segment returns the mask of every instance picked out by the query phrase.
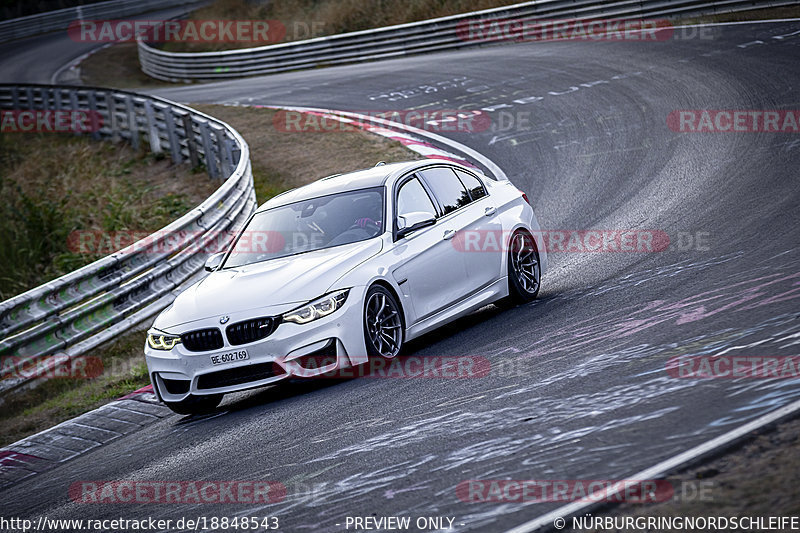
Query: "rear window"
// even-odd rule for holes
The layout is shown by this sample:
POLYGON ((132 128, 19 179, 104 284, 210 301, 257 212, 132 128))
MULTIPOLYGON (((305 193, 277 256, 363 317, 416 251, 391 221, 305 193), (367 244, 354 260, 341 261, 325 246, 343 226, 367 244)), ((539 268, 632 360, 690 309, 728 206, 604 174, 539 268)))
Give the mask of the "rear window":
POLYGON ((487 195, 485 188, 479 179, 471 174, 457 169, 455 169, 456 174, 470 193, 472 200, 476 200, 487 195))
POLYGON ((450 168, 442 167, 427 169, 420 172, 442 206, 445 215, 462 207, 470 203, 471 199, 469 192, 450 168))

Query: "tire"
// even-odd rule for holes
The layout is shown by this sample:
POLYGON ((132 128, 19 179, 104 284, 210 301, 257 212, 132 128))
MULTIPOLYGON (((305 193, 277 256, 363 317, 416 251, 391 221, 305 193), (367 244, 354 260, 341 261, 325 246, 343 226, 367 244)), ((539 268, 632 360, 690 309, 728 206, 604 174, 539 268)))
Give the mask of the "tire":
POLYGON ((181 415, 186 415, 203 414, 211 412, 218 406, 222 399, 223 394, 213 394, 215 395, 189 396, 183 400, 176 402, 171 402, 165 401, 166 406, 174 412, 181 415))
POLYGON ((512 235, 509 245, 507 263, 509 294, 508 298, 500 302, 501 306, 513 306, 533 301, 538 295, 541 282, 541 268, 536 243, 531 234, 523 230, 518 230, 512 235))
POLYGON ((393 294, 385 288, 379 285, 374 285, 368 290, 365 300, 363 316, 363 323, 365 343, 369 356, 378 356, 388 359, 395 358, 402 348, 404 336, 403 320, 400 306, 393 294))

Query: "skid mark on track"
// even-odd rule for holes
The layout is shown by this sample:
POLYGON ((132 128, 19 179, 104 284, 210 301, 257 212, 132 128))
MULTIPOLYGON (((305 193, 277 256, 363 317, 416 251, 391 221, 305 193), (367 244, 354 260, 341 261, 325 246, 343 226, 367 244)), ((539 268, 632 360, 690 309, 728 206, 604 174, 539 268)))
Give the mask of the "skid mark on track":
MULTIPOLYGON (((465 479, 499 478, 520 479, 559 479, 568 471, 573 477, 623 476, 633 464, 649 464, 653 457, 667 456, 800 397, 794 380, 703 380, 674 378, 665 371, 670 356, 725 353, 796 354, 800 343, 800 314, 787 310, 799 295, 800 267, 796 252, 788 251, 740 269, 735 276, 715 276, 706 270, 725 267, 743 257, 737 253, 695 261, 684 261, 626 275, 606 286, 566 292, 536 306, 543 310, 557 302, 589 301, 656 282, 673 283, 702 271, 710 279, 719 279, 694 296, 629 305, 564 327, 541 331, 535 341, 512 343, 520 348, 488 350, 493 372, 504 372, 509 384, 484 390, 478 389, 454 402, 427 403, 410 419, 364 421, 379 433, 345 446, 335 446, 334 433, 352 431, 347 423, 328 432, 322 452, 310 454, 309 465, 337 465, 315 479, 315 499, 289 495, 284 503, 268 507, 273 514, 296 508, 309 508, 302 524, 320 531, 335 531, 341 510, 365 501, 378 502, 427 489, 435 498, 408 500, 408 515, 432 515, 454 506, 455 486, 439 481, 449 472, 457 472, 465 479), (704 424, 684 429, 679 422, 692 407, 681 399, 690 391, 697 398, 706 398, 724 407, 722 417, 711 414, 704 424), (786 311, 746 326, 713 326, 734 314, 766 305, 786 311), (671 437, 643 445, 632 438, 623 443, 613 441, 620 434, 638 435, 650 424, 673 424, 671 437), (338 465, 355 465, 363 458, 388 455, 395 457, 419 457, 367 470, 339 469, 338 465), (529 368, 545 355, 549 363, 563 359, 556 372, 532 380, 529 368), (654 344, 648 342, 650 328, 668 327, 676 332, 674 342, 654 344), (591 393, 587 384, 613 375, 630 377, 591 393), (420 454, 432 442, 447 442, 444 453, 420 454), (559 394, 559 390, 575 390, 570 394, 559 394), (694 326, 702 323, 702 335, 694 326)), ((458 520, 473 529, 533 503, 459 504, 458 520)))

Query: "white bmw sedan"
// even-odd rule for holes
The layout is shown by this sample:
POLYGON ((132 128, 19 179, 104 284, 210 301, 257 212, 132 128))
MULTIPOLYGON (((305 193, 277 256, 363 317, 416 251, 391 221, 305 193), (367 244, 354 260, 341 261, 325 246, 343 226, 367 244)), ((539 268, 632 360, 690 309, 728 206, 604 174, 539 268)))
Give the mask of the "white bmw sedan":
POLYGON ((536 298, 547 260, 538 223, 526 196, 509 182, 491 179, 476 170, 448 162, 430 160, 390 164, 326 178, 276 196, 256 210, 227 252, 211 256, 205 266, 210 274, 180 294, 157 318, 146 336, 145 355, 154 390, 160 399, 175 412, 187 414, 214 409, 225 393, 263 386, 288 378, 317 376, 367 362, 370 357, 395 358, 405 342, 491 303, 522 303, 536 298))

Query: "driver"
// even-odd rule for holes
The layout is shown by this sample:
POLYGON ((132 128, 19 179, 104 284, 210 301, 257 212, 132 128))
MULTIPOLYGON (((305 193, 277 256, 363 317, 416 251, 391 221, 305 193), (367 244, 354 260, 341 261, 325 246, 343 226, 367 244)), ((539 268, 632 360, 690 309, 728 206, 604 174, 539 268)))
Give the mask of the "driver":
POLYGON ((374 220, 373 218, 367 217, 356 219, 353 225, 363 229, 365 229, 370 225, 379 229, 380 229, 382 225, 382 221, 378 220, 374 220))
POLYGON ((357 216, 354 221, 352 226, 360 228, 368 231, 375 230, 375 235, 381 230, 382 226, 381 205, 378 197, 373 197, 360 199, 354 206, 354 210, 357 216))

